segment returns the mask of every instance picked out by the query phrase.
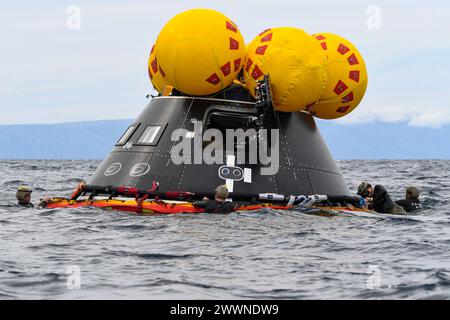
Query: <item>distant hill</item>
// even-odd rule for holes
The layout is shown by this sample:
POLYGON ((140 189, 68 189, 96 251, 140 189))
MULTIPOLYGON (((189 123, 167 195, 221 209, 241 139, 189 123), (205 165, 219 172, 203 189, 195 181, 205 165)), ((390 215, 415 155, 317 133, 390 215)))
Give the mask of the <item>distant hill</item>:
MULTIPOLYGON (((381 123, 350 125, 339 125, 334 122, 319 120, 318 125, 335 159, 450 159, 450 126, 440 129, 420 128, 410 127, 403 123, 391 124, 381 123)), ((0 126, 0 159, 103 159, 128 126, 133 120, 110 120, 102 121, 42 125, 6 125, 0 126)))
POLYGON ((10 125, 0 126, 0 159, 71 159, 75 160, 82 159, 103 159, 123 133, 132 121, 130 120, 109 120, 107 121, 101 121, 39 125, 10 125))
POLYGON ((446 126, 440 129, 412 127, 404 123, 378 123, 346 125, 338 124, 332 121, 320 120, 317 123, 333 155, 337 159, 450 159, 450 126, 446 126))

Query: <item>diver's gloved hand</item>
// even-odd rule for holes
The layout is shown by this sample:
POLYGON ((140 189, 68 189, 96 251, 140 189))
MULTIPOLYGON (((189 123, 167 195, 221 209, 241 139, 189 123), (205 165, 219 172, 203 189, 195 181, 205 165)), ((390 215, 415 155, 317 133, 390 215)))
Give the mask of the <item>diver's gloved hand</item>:
POLYGON ((358 198, 358 208, 364 208, 366 206, 366 202, 365 198, 361 197, 362 196, 357 196, 358 198))

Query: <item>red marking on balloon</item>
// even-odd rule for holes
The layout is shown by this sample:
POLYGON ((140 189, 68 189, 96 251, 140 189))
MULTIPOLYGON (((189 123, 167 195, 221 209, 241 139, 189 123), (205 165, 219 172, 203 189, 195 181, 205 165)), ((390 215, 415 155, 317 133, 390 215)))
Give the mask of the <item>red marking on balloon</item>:
POLYGON ((327 46, 326 42, 322 42, 320 43, 321 45, 323 50, 327 50, 327 46))
POLYGON ((356 70, 354 71, 350 71, 349 74, 349 78, 358 83, 359 83, 360 75, 360 71, 356 70))
POLYGON ((337 94, 335 95, 339 95, 344 92, 344 91, 348 89, 348 87, 343 81, 339 80, 335 87, 333 91, 337 94))
POLYGON ((341 113, 346 113, 350 107, 351 106, 341 106, 343 107, 339 107, 336 111, 336 112, 341 113))
POLYGON ((268 46, 269 45, 265 45, 257 47, 256 51, 254 52, 259 55, 264 55, 265 52, 268 46))
POLYGON ((354 53, 349 57, 348 56, 348 60, 347 58, 349 64, 352 65, 359 64, 359 62, 354 53))
POLYGON ((255 65, 254 69, 251 75, 252 76, 254 80, 256 80, 262 76, 263 76, 263 72, 261 71, 257 65, 255 65))
POLYGON ((159 66, 159 70, 161 73, 164 78, 166 74, 165 73, 161 67, 162 66, 159 66))
POLYGON ((346 46, 344 44, 340 43, 337 50, 341 55, 343 55, 350 51, 350 49, 346 46))
POLYGON ((261 37, 261 42, 267 42, 272 40, 272 37, 273 33, 269 33, 271 34, 268 34, 262 38, 261 37))
POLYGON ((231 31, 237 33, 237 29, 233 24, 228 21, 226 21, 226 28, 231 31))
POLYGON ((228 62, 222 66, 221 69, 222 72, 224 76, 226 76, 230 74, 231 70, 231 66, 230 62, 228 62))
POLYGON ((245 71, 248 72, 251 67, 253 63, 253 61, 249 58, 246 65, 245 71))
POLYGON ((152 54, 154 50, 155 46, 154 44, 151 49, 150 55, 151 54, 152 54))
POLYGON ((230 50, 238 50, 239 48, 239 42, 236 40, 230 37, 230 44, 229 46, 230 50))
POLYGON ((206 81, 214 85, 217 85, 220 81, 220 79, 216 73, 214 73, 207 79, 206 80, 206 81))
POLYGON ((315 37, 317 38, 315 39, 320 40, 325 40, 326 39, 323 35, 319 35, 315 37))
POLYGON ((260 32, 258 36, 261 36, 265 33, 271 30, 270 28, 268 29, 267 29, 263 31, 261 33, 260 32))
POLYGON ((342 103, 347 103, 354 100, 354 97, 353 92, 350 92, 350 93, 341 99, 342 103))
POLYGON ((151 62, 151 66, 153 73, 157 73, 158 69, 157 64, 157 60, 156 58, 151 62))
POLYGON ((241 58, 237 58, 239 59, 234 60, 234 70, 235 72, 239 70, 241 63, 241 58))

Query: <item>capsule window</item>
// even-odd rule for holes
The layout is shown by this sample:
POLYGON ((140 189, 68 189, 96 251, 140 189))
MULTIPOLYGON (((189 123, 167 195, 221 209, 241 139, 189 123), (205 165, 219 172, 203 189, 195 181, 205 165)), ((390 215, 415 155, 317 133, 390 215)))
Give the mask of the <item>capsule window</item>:
POLYGON ((137 142, 138 145, 157 145, 158 141, 161 136, 165 126, 159 125, 148 125, 142 134, 137 142))
POLYGON ((116 145, 121 146, 121 145, 125 145, 127 141, 128 141, 135 131, 138 128, 139 124, 137 125, 133 125, 129 127, 118 141, 116 144, 116 145))

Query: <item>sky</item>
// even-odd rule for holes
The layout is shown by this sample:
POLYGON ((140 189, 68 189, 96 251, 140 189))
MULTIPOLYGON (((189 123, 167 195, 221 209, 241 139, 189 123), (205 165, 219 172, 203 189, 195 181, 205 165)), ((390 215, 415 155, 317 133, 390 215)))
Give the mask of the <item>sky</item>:
POLYGON ((248 43, 260 32, 270 27, 292 26, 304 29, 309 33, 330 32, 341 35, 355 44, 365 59, 369 76, 369 85, 364 99, 358 108, 349 116, 333 121, 340 125, 383 122, 406 124, 406 128, 423 127, 438 130, 450 124, 450 3, 446 1, 383 1, 379 0, 301 1, 276 0, 240 1, 231 0, 219 1, 175 1, 171 0, 119 1, 42 0, 38 1, 3 1, 0 16, 0 124, 36 124, 111 119, 129 119, 137 117, 147 103, 146 95, 153 92, 147 73, 148 54, 160 30, 172 16, 187 9, 200 7, 215 9, 230 17, 238 26, 248 43), (73 5, 80 10, 80 29, 67 27, 73 5))

